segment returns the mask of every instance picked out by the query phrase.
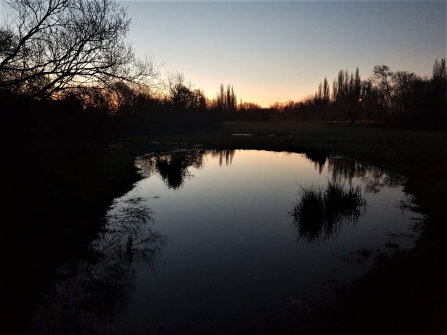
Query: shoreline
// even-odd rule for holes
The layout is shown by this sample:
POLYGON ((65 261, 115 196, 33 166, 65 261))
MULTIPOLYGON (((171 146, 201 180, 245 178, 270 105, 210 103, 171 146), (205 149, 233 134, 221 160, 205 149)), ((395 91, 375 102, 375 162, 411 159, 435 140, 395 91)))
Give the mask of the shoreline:
MULTIPOLYGON (((339 291, 336 297, 306 315, 304 322, 295 328, 285 328, 276 334, 295 332, 315 334, 331 332, 372 334, 383 333, 443 333, 447 328, 444 316, 447 304, 445 283, 447 278, 447 247, 442 239, 447 229, 443 224, 446 212, 444 205, 447 200, 447 179, 443 174, 447 167, 447 152, 442 148, 447 148, 447 134, 442 132, 388 130, 361 126, 350 126, 319 124, 226 124, 222 132, 205 134, 152 136, 128 141, 129 145, 125 148, 90 153, 76 157, 64 157, 51 168, 49 175, 40 175, 31 194, 39 195, 39 190, 49 182, 62 182, 67 174, 73 181, 55 187, 70 192, 70 196, 59 203, 74 202, 62 210, 79 212, 93 201, 95 209, 74 217, 73 223, 83 219, 96 221, 113 199, 125 193, 141 178, 134 163, 136 157, 150 150, 159 151, 174 147, 163 142, 182 143, 185 148, 203 148, 252 149, 302 152, 306 150, 323 150, 373 164, 390 172, 396 172, 408 178, 403 191, 412 195, 415 203, 426 217, 423 230, 415 248, 408 251, 400 251, 390 257, 379 258, 376 265, 365 275, 339 291), (254 133, 254 136, 230 136, 231 133, 254 133), (158 141, 163 144, 149 143, 158 141), (273 138, 270 133, 277 134, 273 138), (79 199, 88 195, 87 199, 79 199)), ((77 227, 79 245, 73 249, 55 242, 49 246, 44 246, 40 256, 57 254, 56 260, 64 256, 71 257, 77 255, 97 229, 90 225, 88 233, 77 227), (63 248, 68 249, 65 254, 63 248)), ((32 310, 25 312, 21 310, 20 302, 34 303, 41 293, 20 292, 20 280, 13 284, 23 299, 16 301, 16 307, 7 306, 14 299, 7 299, 2 319, 9 322, 16 320, 18 310, 25 318, 32 310)), ((14 189, 14 180, 19 180, 26 167, 22 167, 13 173, 14 178, 9 178, 6 190, 13 192, 13 196, 6 191, 4 206, 20 200, 21 194, 14 189)), ((38 287, 37 292, 44 292, 47 285, 51 285, 52 275, 47 274, 38 287)), ((31 213, 47 200, 55 198, 58 194, 49 194, 47 198, 38 199, 36 205, 27 211, 31 213)), ((51 167, 52 163, 43 163, 35 172, 51 167)), ((9 210, 6 217, 13 222, 16 213, 9 210)), ((21 255, 26 260, 28 249, 24 249, 21 255)), ((53 268, 51 264, 44 267, 48 272, 53 268)), ((50 242, 54 240, 54 236, 47 236, 50 242)), ((21 233, 19 229, 10 233, 21 233)), ((72 239, 69 233, 65 238, 72 239)), ((34 255, 29 262, 36 259, 34 255)))

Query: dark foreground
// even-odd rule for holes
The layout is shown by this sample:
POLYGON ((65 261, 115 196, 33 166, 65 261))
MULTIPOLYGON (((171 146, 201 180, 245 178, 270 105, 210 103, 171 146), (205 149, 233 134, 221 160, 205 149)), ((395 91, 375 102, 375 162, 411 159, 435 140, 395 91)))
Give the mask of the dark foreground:
POLYGON ((29 333, 33 306, 51 285, 55 269, 63 262, 80 256, 101 225, 101 218, 114 198, 126 192, 139 177, 133 163, 134 157, 147 151, 167 149, 147 143, 153 141, 200 144, 208 148, 242 149, 247 148, 303 152, 308 150, 329 152, 365 161, 392 172, 397 172, 409 178, 404 191, 416 196, 415 204, 427 217, 421 239, 414 250, 396 253, 393 257, 378 257, 376 268, 359 280, 340 290, 337 295, 321 303, 312 311, 300 311, 300 322, 284 322, 279 317, 266 333, 275 334, 308 333, 375 334, 439 334, 447 332, 447 286, 447 247, 444 241, 447 230, 445 223, 447 194, 447 132, 438 132, 383 129, 365 126, 314 124, 291 124, 233 123, 225 125, 223 131, 206 134, 185 135, 130 139, 127 145, 91 144, 69 146, 55 145, 50 149, 30 143, 28 148, 8 148, 6 156, 8 160, 1 166, 2 197, 1 258, 1 315, 2 329, 11 334, 29 333), (236 133, 251 133, 255 136, 244 137, 229 135, 236 133))

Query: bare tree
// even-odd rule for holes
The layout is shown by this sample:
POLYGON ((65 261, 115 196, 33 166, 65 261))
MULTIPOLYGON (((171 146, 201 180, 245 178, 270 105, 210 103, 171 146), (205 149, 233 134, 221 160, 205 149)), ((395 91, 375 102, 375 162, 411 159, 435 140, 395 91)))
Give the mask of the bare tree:
POLYGON ((421 79, 412 72, 404 71, 398 71, 393 74, 392 79, 394 90, 394 98, 395 112, 402 115, 407 116, 413 113, 415 109, 415 104, 416 94, 415 90, 416 86, 415 82, 421 79))
POLYGON ((444 57, 441 61, 436 60, 433 69, 433 76, 432 78, 433 88, 435 92, 437 103, 445 109, 447 104, 447 72, 446 61, 444 57))
POLYGON ((175 108, 189 108, 194 99, 193 94, 193 86, 191 83, 187 84, 184 77, 183 73, 175 73, 169 72, 168 75, 167 90, 168 100, 171 101, 175 108))
POLYGON ((193 96, 192 102, 190 107, 192 108, 201 109, 207 109, 207 99, 203 90, 199 89, 192 90, 193 96))
POLYGON ((372 81, 370 80, 366 80, 361 82, 360 98, 361 102, 362 105, 366 113, 366 115, 368 122, 371 122, 374 113, 375 107, 377 100, 377 91, 373 88, 372 81))
POLYGON ((113 101, 116 105, 117 109, 125 105, 132 105, 136 102, 138 95, 138 87, 133 87, 128 83, 122 81, 118 81, 111 85, 111 89, 114 93, 114 97, 113 101))
POLYGON ((158 76, 157 68, 150 57, 143 59, 137 58, 127 36, 131 26, 131 22, 124 7, 113 0, 1 0, 9 9, 10 15, 3 18, 0 24, 0 89, 6 89, 25 94, 33 98, 44 98, 53 97, 63 90, 93 86, 107 88, 110 84, 119 81, 141 85, 147 85, 158 76))
POLYGON ((439 85, 443 88, 444 92, 442 93, 446 94, 447 88, 447 74, 446 61, 444 57, 441 61, 435 60, 435 63, 433 67, 433 81, 438 82, 439 82, 439 85))
POLYGON ((376 90, 378 91, 380 100, 380 104, 387 114, 392 113, 394 110, 393 87, 391 79, 393 75, 393 73, 388 66, 384 65, 375 65, 373 71, 373 84, 376 90))

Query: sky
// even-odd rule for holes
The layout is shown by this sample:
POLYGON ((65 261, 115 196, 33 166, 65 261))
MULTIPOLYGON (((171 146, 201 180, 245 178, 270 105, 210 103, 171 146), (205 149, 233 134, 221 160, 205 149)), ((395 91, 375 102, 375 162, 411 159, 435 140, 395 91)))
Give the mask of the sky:
POLYGON ((371 75, 374 65, 388 65, 392 71, 408 70, 422 76, 431 74, 434 62, 446 57, 446 3, 442 1, 390 1, 386 2, 368 1, 261 1, 123 1, 133 22, 133 28, 129 35, 139 55, 151 54, 156 63, 163 64, 161 71, 165 78, 168 72, 179 72, 184 74, 186 80, 194 83, 196 88, 204 89, 206 95, 211 98, 217 94, 221 83, 233 85, 238 100, 255 102, 265 107, 277 101, 300 100, 316 91, 326 76, 331 86, 340 69, 352 72, 359 66, 361 78, 366 79, 371 75))
POLYGON ((275 102, 291 100, 298 101, 316 92, 319 84, 326 77, 331 85, 341 69, 353 72, 359 67, 361 78, 365 79, 371 76, 374 65, 388 65, 392 71, 406 70, 422 76, 430 76, 436 59, 446 58, 447 14, 447 1, 426 0, 420 1, 376 1, 372 0, 330 1, 301 1, 297 0, 281 1, 190 1, 118 0, 125 6, 133 24, 129 36, 139 56, 152 55, 156 64, 164 64, 161 68, 162 78, 166 78, 168 72, 179 72, 184 74, 186 81, 203 90, 209 98, 215 98, 221 83, 233 85, 238 101, 254 102, 266 107, 275 102))

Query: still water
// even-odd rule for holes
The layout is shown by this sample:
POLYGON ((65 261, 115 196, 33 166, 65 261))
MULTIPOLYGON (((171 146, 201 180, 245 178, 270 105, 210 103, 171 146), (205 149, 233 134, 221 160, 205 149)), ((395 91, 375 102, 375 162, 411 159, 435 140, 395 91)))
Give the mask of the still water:
POLYGON ((91 246, 91 258, 60 268, 61 281, 34 314, 38 332, 88 333, 92 330, 102 334, 214 334, 237 333, 263 327, 263 323, 308 306, 366 272, 379 252, 390 253, 397 249, 410 248, 418 236, 415 228, 422 217, 405 209, 409 199, 402 191, 403 177, 346 158, 322 155, 246 150, 195 150, 143 156, 136 162, 144 177, 127 195, 117 200, 105 221, 105 228, 91 246), (326 187, 329 180, 345 186, 360 186, 362 196, 367 202, 366 211, 351 221, 340 222, 339 229, 329 235, 310 237, 300 231, 290 212, 298 201, 301 187, 326 187))

